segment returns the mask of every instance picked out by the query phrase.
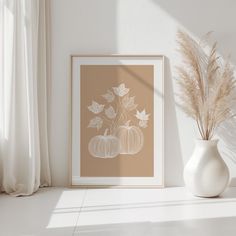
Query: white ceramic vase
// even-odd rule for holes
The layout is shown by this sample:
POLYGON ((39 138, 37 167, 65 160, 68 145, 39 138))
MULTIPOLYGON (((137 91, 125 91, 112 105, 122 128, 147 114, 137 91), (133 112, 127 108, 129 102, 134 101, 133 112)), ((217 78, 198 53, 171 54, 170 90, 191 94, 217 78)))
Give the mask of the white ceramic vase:
POLYGON ((219 195, 224 191, 227 186, 229 179, 229 171, 218 150, 217 146, 218 140, 196 140, 195 148, 191 157, 187 163, 184 169, 184 179, 186 187, 196 196, 203 197, 215 197, 219 195))

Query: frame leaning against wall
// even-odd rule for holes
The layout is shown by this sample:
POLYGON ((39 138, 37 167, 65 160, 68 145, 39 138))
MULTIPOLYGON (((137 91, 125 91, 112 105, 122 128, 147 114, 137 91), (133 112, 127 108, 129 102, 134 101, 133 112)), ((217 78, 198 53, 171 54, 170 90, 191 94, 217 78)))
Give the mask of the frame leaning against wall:
MULTIPOLYGON (((69 187, 90 188, 159 188, 164 187, 164 73, 165 57, 162 55, 70 55, 70 66, 69 95, 70 96, 69 101, 69 137, 68 136, 69 144, 69 187), (74 110, 75 103, 74 99, 76 91, 75 90, 76 84, 75 78, 79 76, 77 71, 78 66, 87 64, 100 65, 100 64, 107 65, 113 64, 118 61, 121 63, 127 61, 127 64, 154 65, 154 112, 155 116, 154 123, 154 146, 155 144, 154 158, 155 162, 154 167, 154 177, 82 177, 75 173, 76 166, 75 160, 80 158, 80 153, 75 154, 74 147, 77 145, 73 145, 76 130, 75 127, 75 116, 77 115, 74 110)), ((76 137, 80 136, 80 132, 76 137)), ((78 141, 78 145, 80 145, 78 141)))

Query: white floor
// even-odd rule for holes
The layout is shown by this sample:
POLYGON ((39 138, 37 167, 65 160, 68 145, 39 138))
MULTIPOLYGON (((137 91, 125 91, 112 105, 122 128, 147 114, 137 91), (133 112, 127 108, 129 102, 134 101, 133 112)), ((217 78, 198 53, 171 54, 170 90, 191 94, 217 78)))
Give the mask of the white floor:
POLYGON ((236 188, 229 189, 219 198, 202 199, 191 196, 184 188, 148 189, 96 189, 92 190, 48 188, 44 188, 32 196, 16 198, 5 195, 0 195, 0 236, 29 236, 48 235, 52 236, 59 235, 67 236, 72 235, 79 236, 143 236, 186 236, 212 236, 236 236, 236 188))

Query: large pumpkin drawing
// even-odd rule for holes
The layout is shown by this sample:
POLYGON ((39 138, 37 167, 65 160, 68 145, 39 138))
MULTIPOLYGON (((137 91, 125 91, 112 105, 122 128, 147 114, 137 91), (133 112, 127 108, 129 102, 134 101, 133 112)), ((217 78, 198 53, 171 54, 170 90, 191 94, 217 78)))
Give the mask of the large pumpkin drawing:
POLYGON ((118 127, 115 134, 116 136, 120 141, 120 154, 129 154, 133 155, 137 153, 142 149, 144 142, 144 138, 143 133, 139 127, 135 126, 129 126, 129 123, 126 124, 118 127))
POLYGON ((105 135, 98 135, 92 138, 89 143, 88 145, 88 149, 90 153, 93 157, 104 158, 113 158, 117 156, 120 152, 120 142, 118 138, 112 135, 107 135, 108 130, 107 128, 104 134, 105 135))

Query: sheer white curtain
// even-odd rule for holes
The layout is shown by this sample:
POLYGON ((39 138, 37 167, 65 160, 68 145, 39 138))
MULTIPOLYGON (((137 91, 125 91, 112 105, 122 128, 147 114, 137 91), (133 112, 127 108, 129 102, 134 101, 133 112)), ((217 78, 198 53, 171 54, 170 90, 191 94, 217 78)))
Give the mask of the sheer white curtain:
POLYGON ((40 186, 50 186, 51 180, 49 166, 48 141, 47 116, 47 84, 49 63, 48 58, 48 31, 47 27, 48 9, 48 0, 0 0, 0 182, 1 190, 16 196, 33 194, 40 186))

